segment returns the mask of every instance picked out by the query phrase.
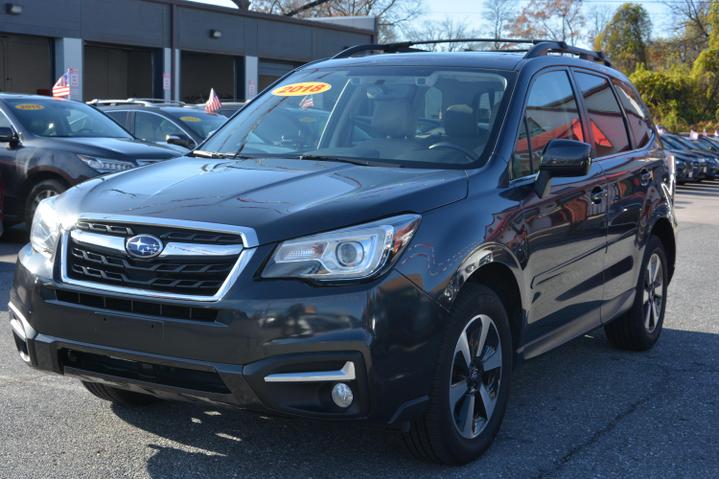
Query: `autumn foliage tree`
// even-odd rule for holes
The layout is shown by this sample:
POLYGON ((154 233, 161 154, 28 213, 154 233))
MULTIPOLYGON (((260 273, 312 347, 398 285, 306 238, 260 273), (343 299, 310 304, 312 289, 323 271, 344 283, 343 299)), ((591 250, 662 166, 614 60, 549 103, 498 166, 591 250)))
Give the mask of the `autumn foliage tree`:
POLYGON ((595 40, 595 44, 608 55, 615 67, 627 72, 633 72, 639 64, 647 64, 647 46, 650 39, 651 29, 651 21, 646 10, 640 4, 625 3, 618 8, 612 18, 595 40))
POLYGON ((585 23, 585 18, 582 12, 583 0, 531 0, 521 9, 511 33, 520 38, 545 38, 566 41, 573 44, 578 42, 582 36, 581 30, 585 23))

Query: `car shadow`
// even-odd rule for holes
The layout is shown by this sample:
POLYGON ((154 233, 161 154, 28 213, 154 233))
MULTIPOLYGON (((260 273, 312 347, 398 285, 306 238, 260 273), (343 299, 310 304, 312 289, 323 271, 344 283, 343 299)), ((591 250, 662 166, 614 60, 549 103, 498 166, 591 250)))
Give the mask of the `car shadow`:
MULTIPOLYGON (((633 415, 642 431, 656 427, 656 410, 645 412, 641 406, 659 396, 670 394, 690 369, 719 371, 719 364, 708 364, 718 358, 702 359, 705 351, 719 351, 719 335, 666 329, 656 347, 647 353, 622 352, 610 347, 602 330, 597 330, 533 360, 515 370, 509 407, 501 430, 494 444, 481 460, 467 466, 451 469, 416 461, 403 447, 399 432, 357 423, 320 422, 300 419, 270 418, 255 414, 182 403, 160 402, 144 408, 132 409, 114 405, 112 410, 122 420, 157 436, 157 441, 147 446, 153 450, 146 464, 148 476, 157 479, 184 477, 256 477, 397 476, 429 477, 463 475, 472 470, 472 478, 486 473, 491 477, 526 477, 544 474, 564 465, 577 451, 593 447, 602 434, 610 434, 619 423, 633 415)), ((699 418, 696 424, 684 424, 694 435, 698 429, 710 430, 711 419, 699 418)), ((662 449, 662 440, 657 440, 655 452, 662 449)), ((680 399, 676 401, 670 408, 682 407, 680 399)), ((675 447, 667 435, 667 448, 675 447)), ((694 390, 691 401, 698 398, 694 390)))

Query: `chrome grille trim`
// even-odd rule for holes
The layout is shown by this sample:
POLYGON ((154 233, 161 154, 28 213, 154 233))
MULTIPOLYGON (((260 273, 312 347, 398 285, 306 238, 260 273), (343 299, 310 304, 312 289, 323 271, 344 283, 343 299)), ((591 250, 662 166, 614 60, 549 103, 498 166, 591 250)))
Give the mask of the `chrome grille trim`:
MULTIPOLYGON (((217 245, 175 242, 168 242, 159 256, 159 258, 170 258, 188 256, 233 256, 241 253, 245 247, 238 245, 217 245)), ((78 244, 99 247, 127 256, 125 244, 127 238, 119 236, 113 236, 90 232, 82 230, 75 229, 70 232, 71 239, 78 244)))
POLYGON ((252 248, 259 245, 259 241, 255 231, 251 228, 238 226, 195 221, 148 217, 125 215, 102 214, 92 213, 81 213, 78 218, 78 222, 116 223, 144 225, 166 227, 173 227, 190 230, 198 230, 221 233, 235 234, 240 236, 243 240, 245 248, 252 248))

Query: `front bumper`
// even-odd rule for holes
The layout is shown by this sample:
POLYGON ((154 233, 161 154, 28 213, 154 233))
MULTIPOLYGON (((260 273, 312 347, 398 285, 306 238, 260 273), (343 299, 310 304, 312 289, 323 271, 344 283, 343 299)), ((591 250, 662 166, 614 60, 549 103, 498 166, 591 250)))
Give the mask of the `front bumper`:
MULTIPOLYGON (((366 419, 389 424, 401 422, 421 412, 425 406, 446 312, 404 276, 394 271, 374 282, 350 286, 318 287, 299 281, 238 278, 243 287, 234 288, 220 301, 208 304, 150 299, 63 285, 45 258, 26 247, 20 252, 10 302, 11 325, 21 359, 36 368, 161 397, 224 405, 284 415, 339 419, 366 419), (338 382, 345 382, 352 388, 355 400, 349 408, 340 408, 331 401, 331 387, 338 382), (341 372, 349 362, 353 376, 330 376, 330 380, 319 380, 316 373, 341 372), (271 380, 286 378, 292 372, 294 380, 271 380), (137 313, 147 307, 148 314, 137 313)), ((249 272, 259 265, 248 265, 249 272)))

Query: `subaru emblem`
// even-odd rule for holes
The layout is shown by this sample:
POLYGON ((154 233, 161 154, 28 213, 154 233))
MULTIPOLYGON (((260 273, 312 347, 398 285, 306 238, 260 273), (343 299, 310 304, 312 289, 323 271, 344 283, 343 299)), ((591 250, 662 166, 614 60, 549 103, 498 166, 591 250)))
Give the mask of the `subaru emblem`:
POLYGON ((148 259, 158 256, 164 248, 162 241, 158 238, 154 236, 145 234, 141 234, 132 237, 127 240, 125 244, 125 249, 129 255, 137 258, 148 259))

